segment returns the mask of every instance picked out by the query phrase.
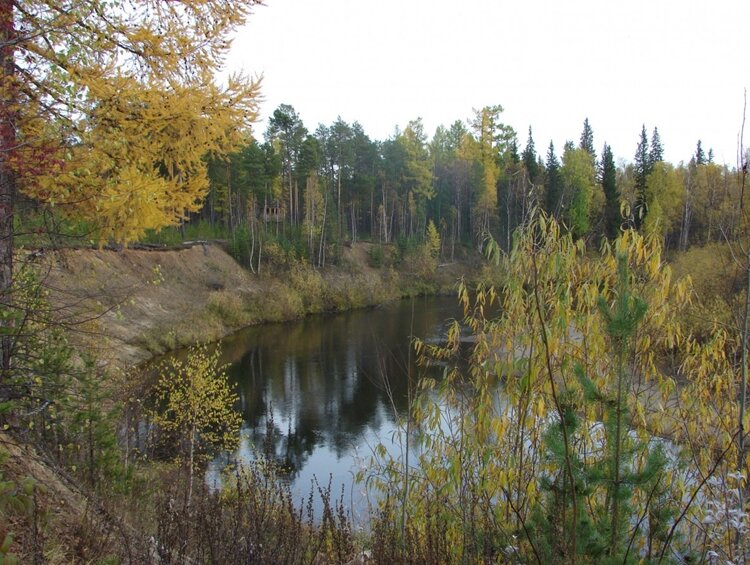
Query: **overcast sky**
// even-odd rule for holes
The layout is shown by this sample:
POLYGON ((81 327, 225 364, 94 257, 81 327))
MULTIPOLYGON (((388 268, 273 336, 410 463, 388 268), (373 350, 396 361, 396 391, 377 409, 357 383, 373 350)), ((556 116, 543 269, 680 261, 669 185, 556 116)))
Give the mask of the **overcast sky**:
MULTIPOLYGON (((266 0, 236 37, 227 68, 264 75, 262 121, 255 130, 262 138, 267 118, 281 102, 293 105, 311 132, 320 122, 329 125, 340 115, 347 122, 359 121, 370 138, 383 140, 412 119, 422 117, 429 138, 438 125, 470 118, 473 108, 499 104, 504 107, 503 121, 517 130, 521 147, 525 146, 528 128, 531 124, 538 153, 544 153, 551 139, 559 154, 567 138, 578 142, 584 118, 588 117, 594 131, 597 152, 606 140, 618 158, 633 159, 642 123, 650 130, 658 126, 668 161, 688 161, 699 138, 706 150, 713 147, 716 161, 735 165, 745 88, 750 86, 750 0, 496 0, 266 0)), ((748 124, 745 145, 750 145, 750 128, 748 124)))

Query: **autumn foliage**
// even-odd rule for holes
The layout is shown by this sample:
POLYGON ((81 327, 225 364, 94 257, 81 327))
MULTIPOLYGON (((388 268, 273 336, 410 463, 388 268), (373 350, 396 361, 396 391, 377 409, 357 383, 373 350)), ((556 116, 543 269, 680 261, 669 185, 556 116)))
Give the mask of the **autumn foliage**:
POLYGON ((215 78, 230 43, 227 35, 244 21, 255 1, 237 2, 206 0, 179 2, 51 2, 34 0, 10 3, 0 14, 6 37, 16 41, 6 49, 14 64, 6 67, 2 79, 2 116, 6 116, 4 134, 0 136, 3 165, 12 174, 20 191, 34 199, 95 222, 101 239, 132 240, 145 230, 171 224, 198 208, 208 187, 204 157, 211 152, 219 154, 232 149, 242 139, 257 114, 258 81, 231 75, 220 87, 215 78))

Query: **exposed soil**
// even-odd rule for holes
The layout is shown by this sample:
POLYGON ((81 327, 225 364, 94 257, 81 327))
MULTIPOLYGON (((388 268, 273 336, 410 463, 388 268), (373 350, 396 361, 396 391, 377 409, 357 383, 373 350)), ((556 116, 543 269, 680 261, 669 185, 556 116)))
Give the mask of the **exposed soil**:
MULTIPOLYGON (((133 249, 113 250, 65 249, 34 260, 44 267, 44 279, 59 318, 67 321, 72 338, 96 349, 100 359, 114 362, 121 367, 133 366, 164 350, 199 341, 216 340, 246 325, 272 320, 289 319, 320 310, 338 310, 375 304, 416 292, 451 291, 466 267, 465 263, 442 265, 427 278, 409 261, 395 271, 391 267, 374 268, 370 263, 371 243, 357 243, 344 248, 342 265, 316 272, 310 290, 298 282, 292 282, 290 273, 256 275, 243 268, 220 245, 202 244, 179 250, 153 250, 133 249), (284 290, 291 289, 292 304, 283 304, 284 290), (428 278, 429 290, 424 290, 428 278)), ((391 264, 394 251, 386 247, 385 262, 391 264)))
POLYGON ((240 295, 250 295, 260 292, 261 286, 224 251, 220 247, 211 245, 197 245, 187 249, 163 251, 130 250, 126 249, 119 251, 80 249, 66 250, 56 253, 55 260, 49 262, 46 284, 50 289, 52 303, 63 310, 63 318, 77 321, 72 327, 81 336, 102 331, 106 348, 114 348, 114 358, 127 366, 148 358, 152 354, 144 347, 143 336, 176 326, 205 309, 211 294, 225 289, 240 295))

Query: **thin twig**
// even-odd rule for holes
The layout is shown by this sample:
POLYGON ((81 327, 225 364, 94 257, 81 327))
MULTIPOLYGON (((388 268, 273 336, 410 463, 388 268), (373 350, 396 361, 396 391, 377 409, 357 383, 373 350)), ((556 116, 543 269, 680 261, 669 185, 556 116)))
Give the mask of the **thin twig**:
POLYGON ((557 395, 554 373, 552 367, 551 356, 546 327, 541 308, 541 303, 539 295, 538 272, 536 261, 536 255, 533 251, 531 254, 533 269, 534 289, 534 298, 539 321, 541 326, 542 338, 545 350, 545 358, 548 375, 550 381, 553 400, 560 419, 560 424, 562 432, 564 444, 566 469, 569 479, 572 497, 572 509, 573 513, 571 542, 572 556, 571 554, 572 563, 576 563, 577 539, 577 526, 578 514, 575 479, 570 458, 570 443, 564 417, 564 414, 557 395))
POLYGON ((678 526, 685 517, 688 511, 692 505, 696 497, 706 483, 714 474, 719 465, 732 447, 737 434, 736 432, 723 452, 719 456, 711 469, 701 481, 695 489, 678 518, 674 522, 664 543, 659 557, 658 564, 662 563, 667 549, 678 526))

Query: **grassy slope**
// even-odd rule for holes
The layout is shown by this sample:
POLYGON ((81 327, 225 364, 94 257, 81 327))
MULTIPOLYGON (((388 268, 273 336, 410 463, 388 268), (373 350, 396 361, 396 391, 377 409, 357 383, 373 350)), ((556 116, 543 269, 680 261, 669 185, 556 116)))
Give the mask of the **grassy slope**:
POLYGON ((53 261, 47 279, 53 303, 64 309, 66 317, 88 320, 83 335, 92 334, 97 345, 103 344, 98 333, 106 336, 101 353, 112 355, 120 365, 132 365, 163 351, 201 341, 215 340, 241 327, 266 321, 291 320, 314 312, 344 310, 377 304, 416 293, 450 292, 466 265, 455 264, 429 270, 405 260, 398 269, 387 266, 376 269, 369 266, 368 244, 357 244, 346 249, 342 266, 317 271, 300 264, 274 274, 254 275, 240 266, 219 246, 209 245, 169 251, 122 250, 65 250, 53 261))

